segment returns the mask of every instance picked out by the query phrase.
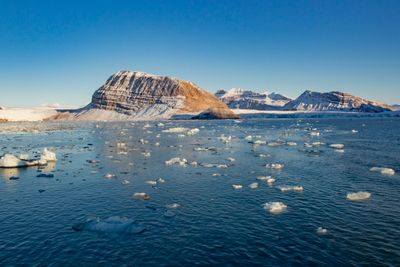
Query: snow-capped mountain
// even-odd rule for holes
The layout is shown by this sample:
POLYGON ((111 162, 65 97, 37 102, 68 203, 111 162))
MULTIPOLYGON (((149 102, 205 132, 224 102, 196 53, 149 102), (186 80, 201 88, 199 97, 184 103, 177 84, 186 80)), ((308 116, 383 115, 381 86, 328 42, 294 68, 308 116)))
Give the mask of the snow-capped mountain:
POLYGON ((164 119, 169 118, 174 115, 185 113, 197 113, 202 112, 211 108, 218 109, 219 114, 225 114, 229 117, 235 116, 225 104, 219 100, 213 95, 205 91, 193 83, 165 76, 157 76, 141 72, 125 71, 119 71, 111 76, 102 87, 96 90, 89 105, 79 110, 72 110, 59 114, 54 119, 106 120, 145 119, 164 119))
POLYGON ((239 88, 233 88, 227 91, 223 90, 216 91, 215 96, 217 97, 225 103, 232 109, 238 108, 241 109, 267 110, 280 110, 284 105, 288 103, 291 99, 277 93, 269 93, 267 92, 263 93, 259 93, 248 90, 244 90, 239 88))
POLYGON ((375 113, 394 110, 393 106, 388 105, 380 102, 366 100, 346 93, 334 91, 325 93, 315 92, 307 90, 296 99, 289 102, 282 108, 285 110, 312 111, 337 111, 360 112, 371 112, 375 113))

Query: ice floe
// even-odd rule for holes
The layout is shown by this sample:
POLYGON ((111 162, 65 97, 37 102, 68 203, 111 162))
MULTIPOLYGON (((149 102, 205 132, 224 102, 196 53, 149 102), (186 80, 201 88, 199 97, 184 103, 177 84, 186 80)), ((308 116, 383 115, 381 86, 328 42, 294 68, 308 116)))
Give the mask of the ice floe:
POLYGON ((266 166, 264 167, 275 170, 280 170, 284 168, 284 164, 274 163, 269 163, 271 164, 266 164, 266 166))
POLYGON ((109 233, 130 234, 137 234, 145 231, 145 227, 141 224, 132 219, 124 217, 115 216, 102 220, 99 218, 90 219, 82 223, 73 224, 72 229, 76 231, 89 231, 109 233))
POLYGON ((250 184, 249 187, 251 189, 257 189, 258 187, 258 183, 256 182, 254 182, 250 184))
POLYGON ((51 151, 50 151, 46 148, 45 147, 41 154, 41 160, 46 160, 48 162, 53 162, 57 161, 57 158, 55 153, 51 151))
POLYGON ((150 197, 147 193, 141 192, 136 192, 138 193, 134 193, 132 197, 135 199, 140 200, 149 200, 150 198, 150 197))
POLYGON ((331 148, 338 149, 343 149, 344 148, 344 144, 331 144, 329 145, 331 148))
POLYGON ((324 235, 328 234, 328 230, 322 227, 318 227, 316 232, 317 232, 318 235, 324 235))
POLYGON ((243 187, 243 186, 238 184, 234 184, 232 185, 233 189, 238 190, 242 189, 243 187))
POLYGON ((359 201, 368 200, 370 198, 371 194, 371 193, 363 191, 358 191, 360 192, 348 193, 346 197, 346 198, 351 201, 359 201))
POLYGON ((171 209, 175 209, 181 206, 177 203, 170 203, 172 204, 167 204, 166 207, 167 208, 171 209))
POLYGON ((263 208, 273 214, 278 214, 283 212, 287 210, 287 205, 286 205, 282 202, 268 202, 264 204, 263 203, 263 208))
POLYGON ((297 192, 301 192, 303 191, 303 187, 301 186, 283 186, 285 187, 280 187, 281 192, 288 192, 292 191, 297 192))
POLYGON ((393 169, 384 167, 373 167, 369 170, 372 172, 378 172, 382 174, 383 175, 392 176, 396 173, 395 172, 393 169))
POLYGON ((157 185, 157 181, 153 180, 149 180, 145 182, 147 183, 146 184, 150 185, 151 186, 156 186, 157 185))
POLYGON ((182 166, 186 166, 187 162, 188 161, 184 158, 174 157, 176 158, 172 158, 169 160, 165 161, 165 164, 168 165, 172 165, 176 164, 182 166))

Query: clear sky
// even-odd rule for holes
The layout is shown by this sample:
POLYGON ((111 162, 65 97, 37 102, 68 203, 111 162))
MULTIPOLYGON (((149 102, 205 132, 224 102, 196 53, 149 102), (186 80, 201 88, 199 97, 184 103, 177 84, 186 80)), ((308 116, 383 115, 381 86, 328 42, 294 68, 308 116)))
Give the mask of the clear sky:
POLYGON ((237 87, 259 91, 276 91, 295 98, 306 89, 321 91, 340 90, 367 98, 400 104, 400 1, 382 0, 377 1, 359 0, 337 1, 329 0, 301 1, 268 0, 162 1, 135 1, 35 0, 0 0, 0 105, 11 106, 32 106, 56 102, 69 105, 82 105, 89 102, 92 94, 113 73, 121 69, 138 70, 154 74, 169 75, 194 82, 209 91, 237 87))

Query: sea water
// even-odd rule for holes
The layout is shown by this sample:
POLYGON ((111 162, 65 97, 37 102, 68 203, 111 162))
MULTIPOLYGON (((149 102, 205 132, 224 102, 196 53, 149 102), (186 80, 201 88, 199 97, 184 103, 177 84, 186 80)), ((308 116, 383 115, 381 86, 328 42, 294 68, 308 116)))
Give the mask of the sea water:
POLYGON ((58 161, 43 167, 0 169, 0 266, 167 266, 196 265, 285 266, 289 265, 368 266, 381 265, 400 266, 400 118, 319 118, 315 119, 264 119, 256 120, 133 122, 0 124, 0 153, 27 154, 33 158, 46 147, 57 154, 58 161), (363 201, 350 201, 345 197, 351 192, 369 192, 371 197, 363 201), (389 176, 369 170, 374 167, 392 168, 396 174, 389 176), (269 212, 270 203, 285 208, 277 212, 269 212), (276 181, 269 183, 256 177, 268 176, 276 181), (179 164, 164 164, 173 158, 180 158, 179 164), (266 168, 267 164, 283 164, 282 168, 266 168), (149 198, 135 198, 135 193, 145 193, 149 198), (188 128, 180 132, 168 131, 173 128, 188 128), (340 150, 330 144, 344 144, 340 150), (231 185, 242 185, 241 189, 234 189, 231 185), (280 190, 299 187, 303 190, 280 190))

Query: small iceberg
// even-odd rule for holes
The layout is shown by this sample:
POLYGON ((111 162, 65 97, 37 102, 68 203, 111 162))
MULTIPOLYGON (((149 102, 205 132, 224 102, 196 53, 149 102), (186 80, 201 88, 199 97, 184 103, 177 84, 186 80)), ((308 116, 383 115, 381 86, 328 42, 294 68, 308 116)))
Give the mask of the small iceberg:
POLYGON ((136 192, 138 193, 134 193, 132 197, 137 200, 149 200, 150 198, 150 197, 147 193, 141 192, 136 192))
POLYGON ((382 174, 383 175, 392 176, 396 173, 395 172, 393 169, 384 167, 373 167, 369 170, 372 172, 378 172, 382 174))
POLYGON ((99 219, 101 218, 90 219, 82 223, 73 224, 72 229, 76 231, 88 231, 109 233, 130 234, 138 234, 145 231, 145 227, 139 223, 134 220, 125 217, 114 216, 103 220, 99 219))
POLYGON ((110 173, 108 173, 104 175, 104 178, 108 179, 112 179, 115 178, 115 175, 110 173))
POLYGON ((318 227, 316 232, 317 232, 318 235, 324 235, 328 234, 328 230, 322 227, 318 227))
POLYGON ((232 185, 233 189, 238 190, 242 189, 243 187, 243 186, 238 184, 234 184, 232 185))
POLYGON ((275 170, 279 170, 283 169, 284 165, 285 164, 273 163, 269 163, 271 164, 266 164, 266 166, 264 167, 275 170))
POLYGON ((329 145, 330 147, 335 149, 339 149, 339 150, 344 148, 344 144, 333 144, 329 145))
POLYGON ((301 192, 303 191, 303 187, 301 186, 288 186, 284 187, 280 187, 281 192, 292 192, 290 191, 297 192, 301 192))
POLYGON ((256 182, 254 182, 250 184, 249 187, 251 189, 257 189, 258 187, 258 183, 256 182))
POLYGON ((148 180, 147 182, 146 180, 146 184, 147 184, 151 186, 156 186, 157 185, 157 181, 152 180, 148 180))
POLYGON ((54 152, 50 151, 46 148, 45 147, 41 154, 41 158, 39 159, 44 160, 48 162, 53 162, 57 161, 56 154, 54 152))
POLYGON ((187 162, 188 161, 184 158, 174 157, 176 158, 172 158, 169 160, 165 161, 165 164, 168 165, 172 165, 177 164, 181 166, 186 166, 187 162))
POLYGON ((350 193, 347 194, 346 198, 351 201, 361 201, 368 200, 370 198, 371 194, 372 193, 361 191, 360 192, 350 193))
POLYGON ((273 214, 278 214, 283 212, 287 210, 287 205, 286 205, 282 202, 268 202, 264 204, 263 203, 263 208, 273 214))
POLYGON ((181 206, 177 203, 170 203, 172 204, 167 204, 166 207, 167 208, 171 209, 175 209, 181 206))

